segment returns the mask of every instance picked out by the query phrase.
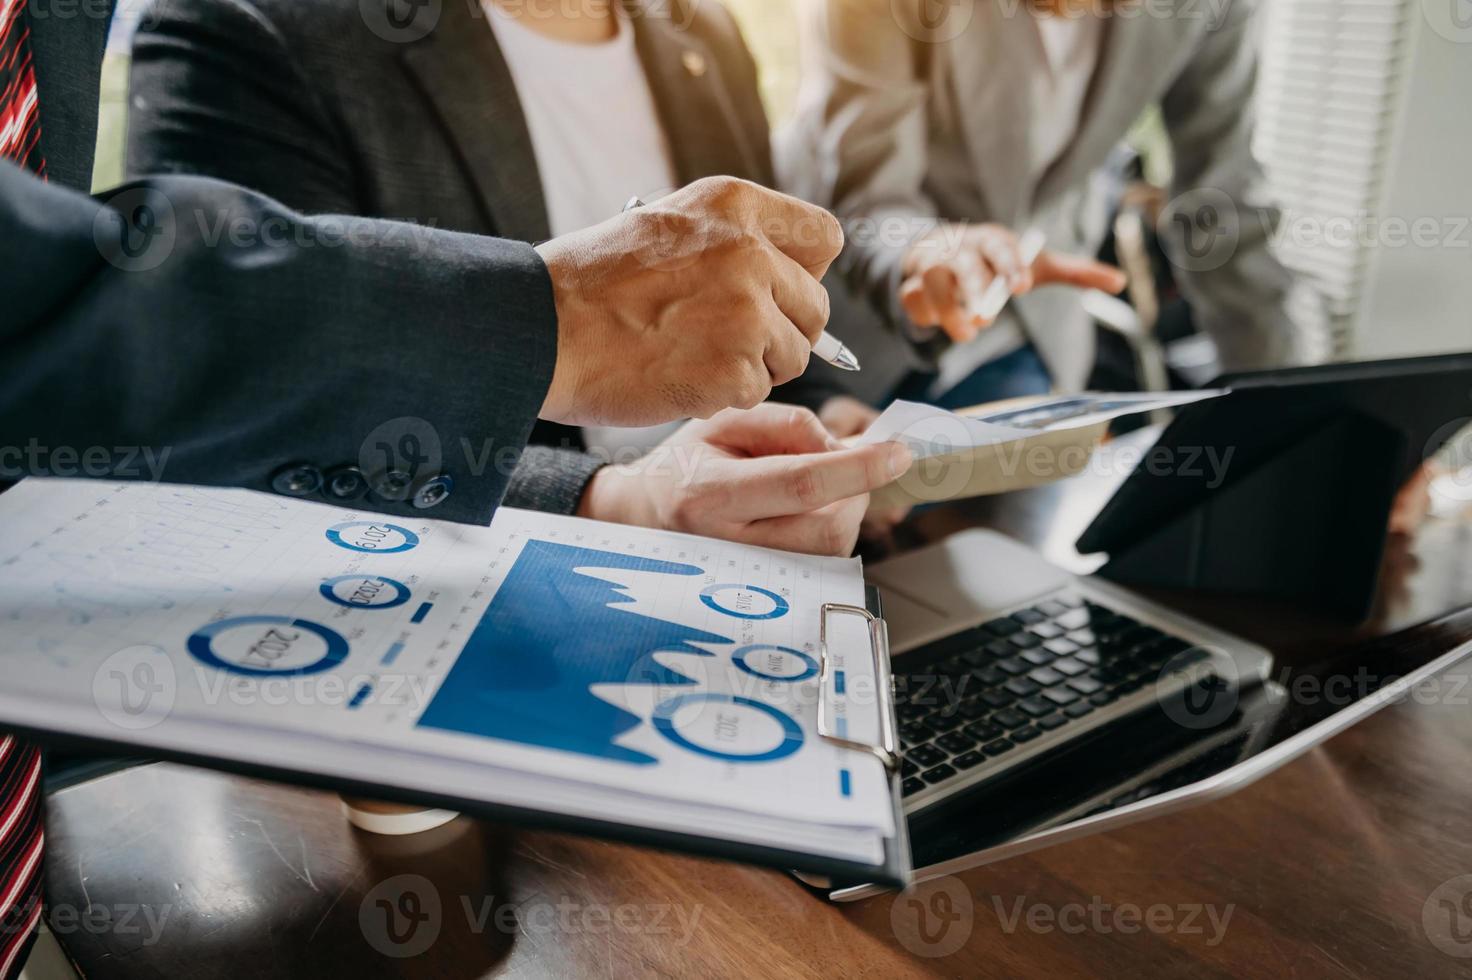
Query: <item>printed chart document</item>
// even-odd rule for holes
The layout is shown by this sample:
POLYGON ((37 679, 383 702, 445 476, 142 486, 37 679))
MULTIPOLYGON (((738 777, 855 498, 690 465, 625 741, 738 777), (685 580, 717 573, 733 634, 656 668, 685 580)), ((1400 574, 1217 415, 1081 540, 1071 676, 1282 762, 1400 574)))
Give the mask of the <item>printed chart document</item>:
POLYGON ((1014 400, 955 412, 915 402, 895 401, 859 440, 864 443, 900 440, 911 448, 915 461, 904 476, 872 495, 879 506, 902 507, 1007 492, 1049 483, 1081 473, 1108 428, 1108 423, 1116 418, 1186 405, 1227 394, 1218 390, 1163 393, 1096 393, 1014 400))
POLYGON ((843 732, 860 741, 876 741, 880 725, 868 631, 862 617, 830 617, 829 646, 835 669, 827 692, 819 692, 819 622, 823 603, 865 604, 859 561, 809 557, 681 535, 502 508, 491 528, 392 518, 243 491, 80 481, 29 480, 0 497, 0 620, 4 625, 0 726, 8 724, 305 773, 530 812, 876 865, 897 828, 891 782, 878 759, 817 737, 817 698, 828 697, 843 732))

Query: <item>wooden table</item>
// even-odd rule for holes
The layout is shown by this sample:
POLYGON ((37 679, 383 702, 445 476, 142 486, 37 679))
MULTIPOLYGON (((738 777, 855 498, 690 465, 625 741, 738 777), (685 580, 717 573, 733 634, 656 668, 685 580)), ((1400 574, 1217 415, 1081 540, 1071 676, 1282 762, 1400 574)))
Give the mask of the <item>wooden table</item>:
MULTIPOLYGON (((51 799, 48 880, 52 927, 85 977, 130 977, 831 976, 1471 976, 1472 948, 1472 685, 1446 684, 1438 701, 1394 706, 1225 801, 975 870, 910 892, 838 907, 826 903, 782 873, 462 819, 418 838, 386 839, 354 832, 340 816, 334 796, 169 765, 146 766, 64 791, 51 799)), ((1295 612, 1252 602, 1189 601, 1194 612, 1282 649, 1304 652, 1383 633, 1472 603, 1472 522, 1436 521, 1390 551, 1381 606, 1374 622, 1352 633, 1295 612)), ((1043 490, 930 511, 907 534, 928 538, 979 523, 1002 528, 1071 564, 1068 545, 1108 491, 1099 481, 1081 480, 1043 490)), ((1472 612, 1419 629, 1397 641, 1451 646, 1472 639, 1472 612)))

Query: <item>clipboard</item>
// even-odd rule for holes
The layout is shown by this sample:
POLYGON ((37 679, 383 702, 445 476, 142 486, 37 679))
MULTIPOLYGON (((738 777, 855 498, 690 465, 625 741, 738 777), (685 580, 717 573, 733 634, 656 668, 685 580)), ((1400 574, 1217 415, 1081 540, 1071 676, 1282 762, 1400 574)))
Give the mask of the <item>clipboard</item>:
MULTIPOLYGON (((778 847, 765 847, 688 832, 671 832, 598 819, 591 819, 468 798, 453 792, 428 792, 302 765, 286 747, 296 734, 284 732, 277 745, 263 740, 258 751, 230 757, 178 747, 194 743, 175 734, 166 745, 143 737, 143 732, 128 740, 99 733, 119 731, 101 720, 95 732, 64 731, 48 727, 44 720, 4 721, 3 730, 48 747, 113 755, 146 757, 360 797, 445 809, 521 827, 559 831, 820 876, 840 887, 866 884, 902 889, 911 878, 911 858, 903 805, 887 632, 877 589, 866 585, 866 607, 830 604, 822 610, 820 644, 820 676, 830 680, 834 662, 827 645, 827 624, 837 616, 856 616, 866 620, 875 670, 877 707, 880 713, 881 741, 873 745, 840 737, 832 723, 832 705, 828 702, 826 684, 820 688, 818 737, 850 751, 879 758, 886 768, 894 813, 895 835, 884 842, 882 861, 875 865, 824 857, 778 847)), ((342 751, 370 756, 378 749, 369 745, 357 750, 350 746, 342 751)), ((46 718, 39 705, 34 718, 46 718)))
MULTIPOLYGON (((901 758, 897 733, 898 729, 888 629, 882 615, 882 602, 877 587, 865 584, 867 608, 837 604, 825 604, 820 621, 820 692, 828 691, 833 667, 827 640, 829 618, 836 615, 858 616, 866 621, 874 667, 875 687, 880 717, 880 740, 876 743, 854 741, 840 734, 831 723, 831 702, 821 695, 818 704, 817 728, 819 737, 842 748, 875 756, 885 766, 894 807, 895 836, 885 845, 885 861, 877 884, 902 889, 910 883, 913 869, 902 793, 901 758)), ((858 867, 822 872, 838 887, 851 886, 863 875, 858 867)))

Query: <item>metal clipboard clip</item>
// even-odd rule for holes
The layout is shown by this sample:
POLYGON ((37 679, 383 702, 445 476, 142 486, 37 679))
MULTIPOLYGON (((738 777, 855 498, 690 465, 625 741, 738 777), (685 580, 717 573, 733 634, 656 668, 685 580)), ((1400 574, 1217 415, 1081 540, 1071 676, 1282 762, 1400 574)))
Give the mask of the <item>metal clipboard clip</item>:
POLYGON ((819 737, 838 746, 868 753, 878 758, 890 774, 899 770, 899 763, 887 627, 884 621, 863 607, 827 602, 821 607, 820 628, 820 680, 817 729, 819 737), (828 647, 829 616, 833 614, 853 615, 863 618, 867 624, 874 667, 875 687, 880 719, 880 740, 878 745, 853 740, 839 734, 833 725, 832 707, 827 694, 832 680, 833 666, 828 647))

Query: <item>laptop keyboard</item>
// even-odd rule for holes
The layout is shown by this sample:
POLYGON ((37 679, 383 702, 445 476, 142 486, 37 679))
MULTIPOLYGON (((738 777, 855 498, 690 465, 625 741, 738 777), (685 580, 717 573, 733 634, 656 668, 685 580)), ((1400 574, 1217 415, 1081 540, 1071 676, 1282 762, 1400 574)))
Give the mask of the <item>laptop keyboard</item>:
MULTIPOLYGON (((1174 671, 1211 658, 1209 651, 1094 602, 1066 593, 906 653, 895 659, 896 706, 903 757, 903 793, 907 798, 930 787, 968 784, 991 759, 1005 766, 1003 757, 1030 743, 1049 745, 1069 740, 1075 723, 1154 682, 1168 661, 1174 671)), ((990 775, 1000 767, 995 764, 985 767, 990 775)))

